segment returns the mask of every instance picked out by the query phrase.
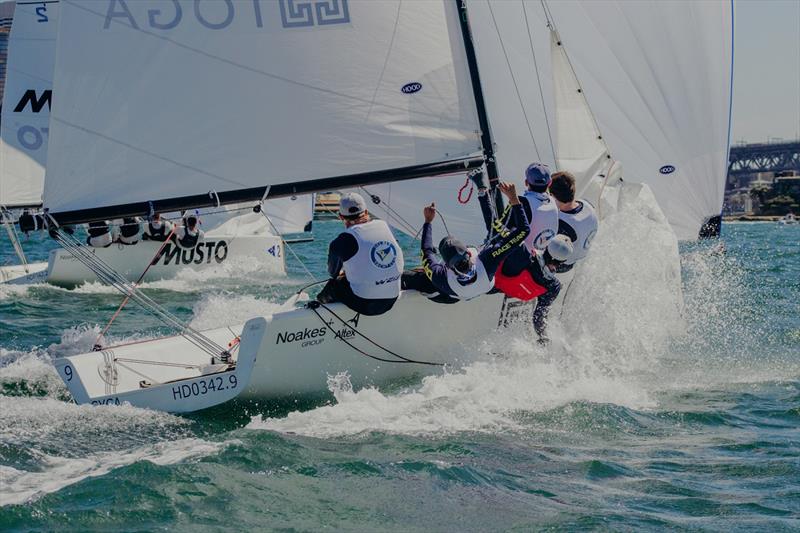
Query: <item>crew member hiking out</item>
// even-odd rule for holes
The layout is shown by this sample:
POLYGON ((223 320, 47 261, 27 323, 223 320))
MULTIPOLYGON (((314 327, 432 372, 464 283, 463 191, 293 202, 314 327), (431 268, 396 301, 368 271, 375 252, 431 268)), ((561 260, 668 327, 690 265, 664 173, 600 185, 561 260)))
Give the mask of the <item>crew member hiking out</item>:
POLYGON ((140 219, 137 217, 127 217, 117 221, 118 225, 118 231, 116 241, 124 245, 134 245, 139 242, 142 229, 140 219))
POLYGON ((185 216, 183 226, 178 230, 176 242, 177 242, 178 246, 184 249, 192 249, 203 239, 204 233, 198 228, 199 221, 197 217, 193 215, 185 216))
POLYGON ((160 242, 165 242, 173 230, 173 224, 169 221, 162 218, 160 213, 155 213, 150 221, 145 225, 142 237, 143 240, 148 240, 160 242))
POLYGON ((330 243, 328 257, 328 271, 331 278, 316 298, 321 303, 341 302, 354 311, 369 316, 379 315, 391 310, 399 295, 404 262, 402 251, 389 227, 384 221, 371 219, 363 197, 355 192, 341 195, 339 207, 339 217, 345 225, 345 230, 330 243))
POLYGON ((495 273, 504 258, 528 236, 529 228, 514 185, 510 183, 500 183, 499 188, 508 199, 511 207, 508 227, 503 227, 500 235, 479 251, 476 247, 468 247, 452 235, 447 236, 440 241, 439 248, 443 261, 437 259, 432 240, 432 223, 436 215, 435 204, 424 208, 424 220, 421 241, 422 269, 403 272, 402 288, 417 290, 438 303, 455 303, 461 300, 469 300, 487 293, 493 289, 495 273))
POLYGON ((576 262, 584 258, 588 253, 593 239, 598 229, 598 220, 593 206, 585 199, 575 200, 576 190, 576 184, 574 176, 567 172, 558 172, 553 175, 550 191, 559 210, 558 233, 569 238, 573 246, 573 252, 563 263, 556 268, 556 272, 566 272, 573 268, 576 262))
POLYGON ((87 231, 88 233, 87 244, 92 247, 97 248, 104 248, 110 246, 113 241, 111 230, 107 221, 94 221, 96 222, 89 222, 87 231))
MULTIPOLYGON (((524 243, 514 248, 503 260, 495 275, 495 288, 507 296, 525 301, 538 298, 533 313, 533 325, 541 343, 549 342, 546 333, 546 322, 549 309, 561 290, 561 284, 552 271, 566 254, 564 247, 568 244, 561 240, 553 243, 549 264, 543 250, 548 249, 557 228, 557 208, 546 192, 550 181, 549 168, 539 163, 532 163, 526 171, 526 183, 529 189, 525 196, 519 198, 527 219, 528 211, 535 220, 528 220, 530 231, 524 243), (538 235, 538 239, 531 239, 532 234, 538 235), (538 247, 544 243, 544 249, 538 247), (525 209, 527 203, 530 210, 525 209)), ((485 186, 477 176, 475 180, 479 187, 478 198, 485 217, 491 217, 490 195, 486 193, 485 186)), ((491 226, 495 233, 498 234, 509 224, 511 211, 507 208, 491 226)))

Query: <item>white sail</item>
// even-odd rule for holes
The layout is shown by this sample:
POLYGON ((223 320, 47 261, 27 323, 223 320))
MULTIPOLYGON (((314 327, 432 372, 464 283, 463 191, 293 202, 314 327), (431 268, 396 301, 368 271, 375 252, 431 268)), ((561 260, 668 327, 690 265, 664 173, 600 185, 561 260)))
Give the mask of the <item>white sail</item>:
POLYGON ((519 176, 527 163, 537 158, 553 165, 557 159, 571 170, 592 167, 592 146, 582 137, 595 130, 585 124, 587 113, 593 114, 612 156, 624 166, 626 180, 649 184, 674 230, 680 239, 695 239, 704 220, 720 213, 727 167, 731 96, 732 42, 732 5, 725 1, 695 2, 640 2, 608 0, 585 2, 492 2, 472 0, 468 4, 480 71, 501 173, 519 176), (578 98, 571 104, 564 99, 572 74, 564 69, 563 56, 553 64, 546 8, 592 111, 580 110, 578 98), (562 112, 555 112, 560 98, 562 112))
POLYGON ((280 235, 286 234, 299 233, 306 231, 313 219, 314 205, 314 195, 310 194, 301 196, 278 198, 269 200, 264 204, 264 208, 272 224, 280 235))
POLYGON ((55 43, 58 25, 59 1, 37 2, 17 2, 10 36, 6 82, 0 121, 0 204, 7 207, 40 205, 42 201, 42 193, 48 144, 52 83, 55 58, 55 43))
POLYGON ((55 212, 253 188, 461 159, 480 150, 476 113, 455 3, 446 0, 420 3, 331 1, 327 2, 257 1, 182 2, 178 1, 74 0, 62 6, 55 84, 58 100, 53 110, 44 206, 55 212))
POLYGON ((610 155, 604 140, 571 65, 565 49, 556 31, 551 29, 550 34, 551 45, 552 75, 555 103, 556 156, 558 169, 572 173, 576 179, 576 188, 581 198, 591 179, 609 165, 610 155))

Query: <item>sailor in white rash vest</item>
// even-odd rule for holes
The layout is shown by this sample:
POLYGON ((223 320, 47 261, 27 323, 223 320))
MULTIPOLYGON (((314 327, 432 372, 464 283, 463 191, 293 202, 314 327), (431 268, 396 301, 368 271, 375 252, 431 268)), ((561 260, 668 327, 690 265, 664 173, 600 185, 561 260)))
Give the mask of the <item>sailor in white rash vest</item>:
POLYGON ((115 220, 116 225, 117 223, 116 241, 124 245, 134 245, 139 242, 142 230, 141 225, 141 220, 137 217, 126 217, 126 218, 115 220))
POLYGON ((542 253, 546 249, 549 242, 556 234, 558 229, 558 209, 552 197, 547 191, 551 181, 550 171, 546 164, 539 163, 533 163, 525 170, 525 182, 528 190, 520 199, 528 221, 530 225, 530 232, 524 243, 529 251, 542 253))
POLYGON ((556 272, 566 272, 573 268, 574 264, 588 254, 592 241, 598 229, 598 219, 593 206, 586 200, 575 200, 576 185, 574 176, 567 172, 558 172, 553 175, 550 190, 559 209, 559 220, 558 233, 566 236, 573 242, 573 252, 556 268, 556 272))
POLYGON ((163 242, 169 237, 173 230, 173 224, 168 220, 162 218, 160 213, 155 213, 150 221, 144 225, 144 229, 142 237, 143 240, 147 240, 163 242))
POLYGON ((193 215, 189 215, 184 218, 184 224, 176 233, 176 242, 178 246, 184 249, 193 249, 204 237, 204 233, 198 228, 199 222, 197 217, 193 215))
POLYGON ((110 246, 113 241, 111 230, 107 221, 89 222, 87 233, 88 232, 87 244, 92 247, 97 248, 104 248, 110 246))
POLYGON ((404 262, 402 251, 389 227, 383 220, 371 220, 363 197, 355 193, 346 193, 340 197, 339 218, 345 223, 345 230, 329 245, 328 268, 331 279, 317 296, 317 301, 321 303, 341 302, 356 312, 371 316, 383 314, 391 309, 399 296, 404 262))

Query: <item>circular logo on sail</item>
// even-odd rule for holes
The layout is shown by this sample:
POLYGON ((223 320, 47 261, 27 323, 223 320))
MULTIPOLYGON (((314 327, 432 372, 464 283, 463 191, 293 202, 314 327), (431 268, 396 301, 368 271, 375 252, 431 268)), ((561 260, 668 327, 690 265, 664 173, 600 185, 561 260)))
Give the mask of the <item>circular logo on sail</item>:
POLYGON ((412 82, 406 84, 401 88, 401 92, 405 94, 412 94, 418 92, 422 89, 422 84, 418 82, 412 82))
POLYGON ((659 170, 659 172, 663 175, 667 175, 673 173, 676 169, 676 167, 672 165, 663 165, 659 170))
POLYGON ((551 239, 555 236, 555 232, 551 229, 546 229, 537 235, 534 241, 534 247, 540 250, 544 250, 551 239))
POLYGON ((373 245, 370 254, 371 259, 374 265, 383 269, 392 267, 395 263, 397 258, 397 251, 395 246, 393 243, 386 241, 379 241, 373 245))

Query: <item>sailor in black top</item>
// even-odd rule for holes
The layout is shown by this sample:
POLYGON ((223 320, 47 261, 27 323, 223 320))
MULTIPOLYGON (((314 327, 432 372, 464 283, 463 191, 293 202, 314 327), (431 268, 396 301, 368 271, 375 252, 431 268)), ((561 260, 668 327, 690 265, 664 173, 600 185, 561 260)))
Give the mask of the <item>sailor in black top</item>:
POLYGON ((104 248, 110 246, 113 241, 110 228, 107 221, 97 221, 93 222, 90 222, 88 226, 88 232, 87 245, 97 248, 104 248))
POLYGON ((176 242, 179 247, 186 249, 192 249, 204 238, 204 233, 198 228, 199 222, 197 217, 193 215, 189 215, 184 218, 182 227, 178 230, 176 242))
POLYGON ((155 213, 149 222, 145 225, 142 237, 143 240, 148 240, 162 242, 166 240, 173 230, 173 224, 169 221, 162 218, 160 213, 155 213))
POLYGON ((140 218, 136 217, 127 217, 117 221, 118 227, 117 241, 122 244, 127 245, 134 245, 139 242, 141 231, 142 231, 140 218))

